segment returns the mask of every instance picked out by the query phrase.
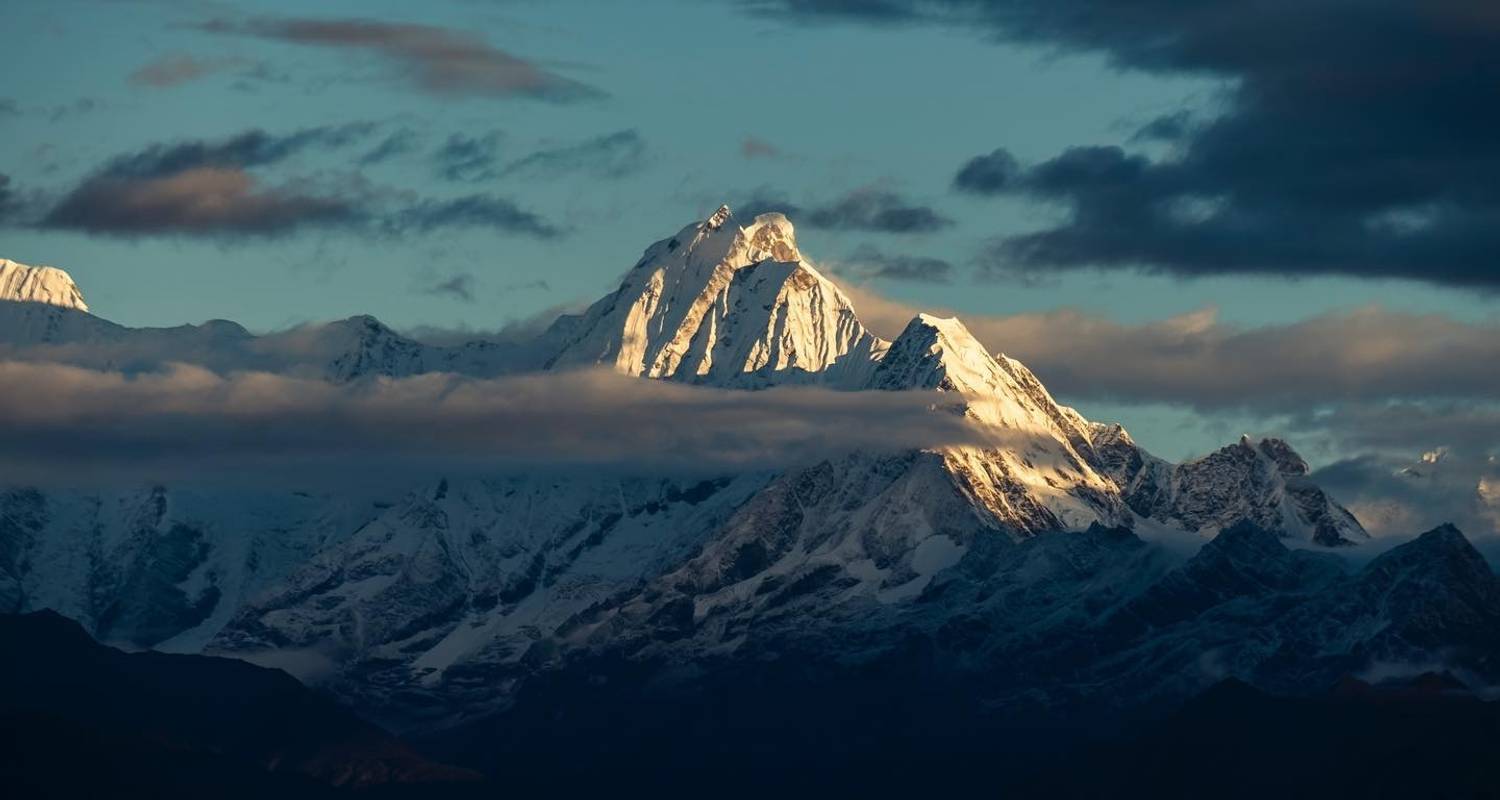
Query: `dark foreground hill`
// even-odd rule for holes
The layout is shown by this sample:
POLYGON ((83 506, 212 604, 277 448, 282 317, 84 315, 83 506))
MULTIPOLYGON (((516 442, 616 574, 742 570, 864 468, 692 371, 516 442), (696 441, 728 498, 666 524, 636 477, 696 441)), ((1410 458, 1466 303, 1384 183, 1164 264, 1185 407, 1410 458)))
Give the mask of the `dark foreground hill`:
POLYGON ((9 797, 87 797, 107 793, 133 797, 299 797, 386 786, 440 786, 473 782, 478 774, 432 762, 392 736, 280 672, 231 659, 147 652, 127 653, 95 643, 78 624, 52 612, 0 616, 0 696, 0 781, 9 797))
POLYGON ((1235 679, 1227 679, 1159 723, 1126 740, 1097 745, 1037 771, 1017 789, 1017 795, 1059 798, 1130 797, 1177 798, 1402 798, 1500 798, 1500 760, 1494 756, 1500 737, 1500 704, 1484 701, 1447 673, 1426 673, 1415 678, 1374 685, 1348 678, 1326 694, 1306 698, 1271 695, 1235 679))
POLYGON ((493 797, 502 795, 711 797, 907 797, 928 792, 988 797, 1117 798, 1500 798, 1500 761, 1492 756, 1500 735, 1500 708, 1447 672, 1375 683, 1345 678, 1329 691, 1295 696, 1272 694, 1228 678, 1177 709, 1113 734, 994 720, 976 726, 964 686, 943 684, 916 648, 906 658, 834 676, 777 666, 722 675, 714 692, 685 695, 622 693, 632 682, 623 671, 596 675, 593 692, 510 717, 508 730, 468 731, 488 754, 489 778, 434 762, 281 673, 222 658, 122 652, 91 642, 76 624, 52 613, 0 617, 0 731, 0 780, 8 797, 389 798, 493 797), (580 718, 577 711, 591 704, 610 711, 580 718))

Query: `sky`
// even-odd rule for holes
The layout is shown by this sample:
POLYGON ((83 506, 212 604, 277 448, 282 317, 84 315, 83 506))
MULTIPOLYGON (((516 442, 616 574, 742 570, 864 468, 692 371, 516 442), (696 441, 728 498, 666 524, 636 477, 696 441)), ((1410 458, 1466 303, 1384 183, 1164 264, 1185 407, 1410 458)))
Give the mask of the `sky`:
POLYGON ((959 314, 988 346, 1025 360, 1058 396, 1093 418, 1121 420, 1147 448, 1173 459, 1204 453, 1246 432, 1288 435, 1317 467, 1379 471, 1443 447, 1483 473, 1499 441, 1500 138, 1500 12, 1482 0, 1236 0, 1229 2, 1062 0, 484 0, 280 2, 10 0, 3 5, 8 68, 0 79, 0 257, 68 269, 97 314, 127 325, 172 325, 227 317, 260 332, 367 312, 400 329, 492 330, 586 303, 609 291, 644 248, 719 206, 788 212, 804 253, 850 288, 866 321, 887 337, 916 309, 959 314))

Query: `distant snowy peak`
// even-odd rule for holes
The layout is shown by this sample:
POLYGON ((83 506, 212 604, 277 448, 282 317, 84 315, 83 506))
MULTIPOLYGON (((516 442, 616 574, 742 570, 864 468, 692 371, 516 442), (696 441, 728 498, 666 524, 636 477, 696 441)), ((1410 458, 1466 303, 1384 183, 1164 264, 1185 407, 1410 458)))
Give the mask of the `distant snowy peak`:
POLYGON ((489 378, 534 368, 535 353, 530 345, 479 340, 453 345, 423 343, 399 333, 368 314, 348 318, 277 335, 292 349, 324 363, 323 376, 334 382, 347 383, 373 378, 400 378, 431 373, 453 373, 470 377, 489 378))
POLYGON ((755 386, 778 382, 845 382, 866 376, 886 345, 858 322, 848 298, 801 257, 792 224, 780 213, 763 214, 741 228, 725 206, 708 218, 650 246, 615 292, 598 301, 580 316, 561 318, 548 333, 557 340, 557 353, 548 363, 549 368, 606 364, 625 374, 729 386, 755 386))
POLYGON ((892 390, 933 389, 971 394, 982 393, 999 381, 999 365, 957 318, 942 318, 923 313, 914 317, 894 341, 872 379, 872 388, 892 390))
POLYGON ((1273 438, 1265 438, 1254 444, 1248 435, 1243 435, 1239 445, 1246 447, 1253 447, 1263 456, 1275 464, 1278 471, 1282 476, 1289 478, 1305 476, 1311 471, 1305 460, 1284 440, 1273 438))
POLYGON ((325 372, 330 381, 346 382, 369 376, 397 377, 418 374, 428 370, 425 357, 429 348, 400 335, 372 316, 359 315, 308 330, 310 335, 331 357, 325 372))
POLYGON ((720 228, 732 218, 732 212, 728 205, 721 205, 704 223, 702 227, 712 230, 716 230, 720 228))
POLYGON ((1114 480, 1131 509, 1141 516, 1191 531, 1211 533, 1243 520, 1286 536, 1326 546, 1352 545, 1369 537, 1356 518, 1308 479, 1308 464, 1283 440, 1271 438, 1257 440, 1245 435, 1237 442, 1201 458, 1174 465, 1153 456, 1136 446, 1119 426, 1093 426, 1093 438, 1100 468, 1114 480))
POLYGON ((127 330, 90 314, 81 293, 68 274, 58 268, 32 266, 0 258, 0 344, 11 348, 84 342, 110 341, 127 330))
POLYGON ((1072 409, 1058 404, 1029 369, 1005 355, 992 356, 958 319, 918 314, 887 350, 871 379, 870 388, 891 390, 926 389, 955 392, 965 397, 970 416, 983 423, 1014 430, 1048 434, 1065 440, 1090 461, 1094 460, 1088 422, 1072 409))
POLYGON ((960 395, 965 416, 996 433, 998 447, 948 447, 939 451, 956 488, 990 524, 1020 537, 1049 530, 1086 528, 1091 523, 1118 524, 1128 515, 1114 485, 1093 467, 1094 455, 1084 419, 1071 409, 1058 405, 1031 373, 1016 360, 991 356, 959 320, 918 314, 892 344, 873 373, 869 387, 884 390, 936 390, 960 395))
POLYGON ((88 308, 78 287, 66 272, 58 268, 45 266, 31 266, 7 259, 0 259, 0 301, 41 303, 86 312, 88 308))

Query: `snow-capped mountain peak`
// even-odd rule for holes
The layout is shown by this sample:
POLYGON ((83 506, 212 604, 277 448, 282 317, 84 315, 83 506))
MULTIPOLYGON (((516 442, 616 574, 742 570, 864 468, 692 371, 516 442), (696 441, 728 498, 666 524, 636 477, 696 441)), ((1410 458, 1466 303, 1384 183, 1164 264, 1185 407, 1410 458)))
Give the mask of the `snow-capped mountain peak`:
POLYGON ((683 228, 676 236, 653 243, 626 276, 619 289, 590 306, 581 316, 563 317, 548 334, 557 340, 557 350, 546 366, 559 367, 606 364, 626 374, 732 386, 758 386, 774 382, 847 381, 850 374, 863 378, 885 344, 862 327, 843 293, 801 257, 790 220, 778 213, 763 214, 741 227, 726 205, 705 220, 683 228))
POLYGON ((893 343, 872 379, 874 388, 887 389, 934 389, 959 392, 968 395, 984 395, 1000 380, 1000 369, 997 363, 959 320, 922 313, 913 318, 893 343))
POLYGON ((1046 530, 1087 527, 1092 522, 1117 523, 1125 513, 1116 488, 1092 466, 1094 456, 1082 416, 1056 403, 1030 371, 1010 358, 992 356, 959 320, 919 313, 890 346, 873 373, 868 387, 885 390, 936 390, 961 396, 964 416, 994 433, 1003 444, 995 447, 953 447, 940 450, 946 472, 989 525, 1022 536, 1046 530))
POLYGON ((1273 462, 1282 475, 1289 478, 1308 475, 1310 468, 1306 461, 1284 440, 1276 438, 1264 438, 1258 443, 1257 448, 1261 454, 1273 462))
POLYGON ((730 208, 727 204, 723 204, 703 223, 704 227, 711 230, 715 230, 721 227, 733 216, 730 208))
POLYGON ((88 308, 78 287, 66 272, 58 268, 46 266, 31 266, 7 259, 0 259, 0 301, 41 303, 86 312, 88 308))
POLYGON ((1326 546, 1348 545, 1367 539, 1369 535, 1352 515, 1308 479, 1308 464, 1285 441, 1273 438, 1257 440, 1247 436, 1208 455, 1174 466, 1096 430, 1095 443, 1103 465, 1123 493, 1126 501, 1137 514, 1200 532, 1219 531, 1238 521, 1247 520, 1263 528, 1326 546))
POLYGON ((940 317, 919 313, 891 345, 871 379, 872 389, 933 389, 956 392, 965 398, 969 416, 982 423, 1013 430, 1045 434, 1066 441, 1070 448, 1092 456, 1087 422, 1073 410, 1058 404, 1025 365, 1004 355, 992 356, 959 319, 940 317))

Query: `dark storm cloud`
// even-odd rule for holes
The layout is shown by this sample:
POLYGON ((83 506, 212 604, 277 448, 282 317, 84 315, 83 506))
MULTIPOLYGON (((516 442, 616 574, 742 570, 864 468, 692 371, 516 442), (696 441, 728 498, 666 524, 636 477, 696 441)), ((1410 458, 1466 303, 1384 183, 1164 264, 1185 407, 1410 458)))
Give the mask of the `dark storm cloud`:
POLYGON ((113 158, 29 221, 12 217, 10 223, 123 237, 170 235, 217 237, 284 235, 305 229, 348 230, 395 236, 453 228, 479 228, 549 238, 561 234, 559 229, 508 199, 482 193, 453 198, 424 198, 374 187, 355 177, 333 180, 291 180, 272 186, 254 170, 279 164, 310 148, 344 149, 367 139, 375 126, 362 124, 307 129, 280 136, 255 130, 222 140, 159 144, 113 158))
POLYGON ((872 22, 899 22, 923 20, 936 9, 924 8, 924 4, 915 0, 738 0, 741 4, 756 12, 769 15, 786 16, 841 18, 851 18, 872 22))
MULTIPOLYGON (((1089 267, 1141 268, 1179 275, 1262 274, 1293 276, 1319 274, 1408 279, 1493 290, 1500 281, 1500 137, 1500 10, 1482 0, 1232 0, 1214 3, 1168 0, 1121 3, 1110 0, 756 0, 749 7, 785 14, 888 22, 899 19, 974 27, 1001 41, 1104 54, 1120 67, 1167 75, 1207 76, 1226 80, 1225 112, 1182 131, 1175 154, 1150 160, 1117 149, 1077 148, 1024 170, 1011 182, 1000 172, 972 173, 958 184, 971 190, 1014 193, 1054 200, 1069 213, 1057 227, 1000 241, 990 255, 997 270, 1028 272, 1089 267)), ((1152 124, 1140 134, 1155 137, 1173 131, 1152 124)))
POLYGON ((886 253, 870 245, 865 245, 857 249, 839 268, 843 273, 858 279, 880 279, 924 283, 950 283, 955 269, 950 262, 936 257, 886 253))
POLYGON ((0 172, 0 225, 8 224, 24 214, 25 203, 12 186, 12 180, 9 175, 0 172))
POLYGON ((920 234, 934 232, 951 226, 953 221, 929 206, 912 203, 895 192, 874 187, 856 189, 829 203, 804 205, 789 200, 785 195, 763 188, 752 193, 750 197, 734 205, 747 219, 764 212, 780 212, 786 214, 795 224, 823 230, 857 231, 896 234, 920 234))
POLYGON ((602 91, 550 72, 536 64, 496 48, 477 35, 469 32, 427 25, 391 23, 362 19, 301 19, 260 18, 241 21, 216 19, 199 27, 207 32, 253 36, 296 44, 368 52, 396 65, 422 90, 439 95, 520 96, 558 102, 569 102, 603 97, 602 91))
POLYGON ((1003 149, 998 149, 990 153, 974 157, 961 167, 953 181, 954 187, 961 191, 979 194, 995 194, 1011 190, 1020 173, 1019 164, 1009 152, 1003 149))
POLYGON ((577 173, 603 178, 617 178, 639 171, 646 162, 646 143, 635 129, 626 129, 576 143, 540 149, 505 165, 498 174, 504 176, 554 177, 562 174, 577 173))
POLYGON ((1192 114, 1186 111, 1181 111, 1156 117, 1136 130, 1131 138, 1131 142, 1140 141, 1178 142, 1186 139, 1193 132, 1195 124, 1192 114))
MULTIPOLYGON (((1337 186, 1302 187, 1309 194, 1295 199, 1291 175, 1282 186, 1265 186, 1259 198, 1247 198, 1222 180, 1203 181, 1203 174, 1180 162, 1155 162, 1117 147, 1077 147, 1025 170, 992 193, 1014 193, 1067 206, 1070 218, 1058 227, 997 239, 983 251, 979 260, 990 274, 1028 279, 1062 269, 1125 267, 1186 277, 1240 274, 1268 274, 1285 276, 1336 275, 1365 278, 1398 278, 1493 290, 1500 288, 1500 204, 1469 191, 1467 200, 1432 196, 1428 205, 1375 207, 1356 197, 1373 197, 1390 176, 1324 176, 1348 181, 1348 197, 1340 198, 1337 186)), ((1246 177, 1234 180, 1241 185, 1256 180, 1246 177)))
POLYGON ((953 222, 928 206, 911 204, 896 193, 878 189, 866 188, 853 191, 831 204, 804 209, 801 216, 805 222, 815 228, 835 230, 854 230, 903 234, 908 233, 928 233, 948 227, 953 222))

